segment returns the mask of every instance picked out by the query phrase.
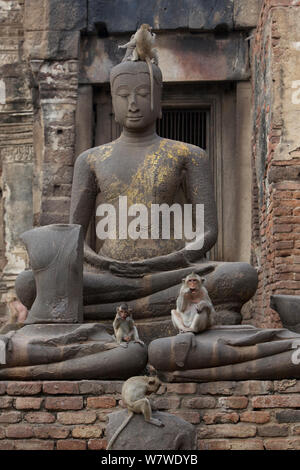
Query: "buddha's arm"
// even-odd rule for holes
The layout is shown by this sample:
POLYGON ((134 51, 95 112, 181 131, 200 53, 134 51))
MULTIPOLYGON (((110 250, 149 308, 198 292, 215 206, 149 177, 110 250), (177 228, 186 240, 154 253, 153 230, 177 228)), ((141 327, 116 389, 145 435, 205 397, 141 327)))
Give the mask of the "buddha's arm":
POLYGON ((204 232, 201 227, 201 231, 197 234, 195 240, 187 244, 184 250, 185 255, 189 261, 194 262, 200 259, 213 247, 217 240, 218 230, 217 213, 214 195, 210 165, 206 152, 201 149, 196 147, 192 147, 192 153, 187 158, 186 166, 187 170, 187 188, 189 201, 195 209, 197 204, 203 205, 204 213, 204 232))
MULTIPOLYGON (((73 224, 77 224, 82 225, 84 240, 86 236, 90 221, 93 215, 94 206, 98 189, 95 174, 88 161, 88 152, 83 152, 77 159, 74 166, 74 170, 72 187, 71 202, 70 215, 69 222, 73 224)), ((86 259, 93 264, 101 265, 101 261, 98 255, 85 243, 84 250, 84 254, 86 259)))

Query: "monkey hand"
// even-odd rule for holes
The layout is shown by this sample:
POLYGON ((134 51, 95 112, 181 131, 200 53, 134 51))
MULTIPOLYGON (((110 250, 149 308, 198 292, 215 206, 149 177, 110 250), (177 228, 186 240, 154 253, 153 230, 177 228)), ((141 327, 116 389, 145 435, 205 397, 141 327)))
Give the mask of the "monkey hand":
POLYGON ((182 289, 182 293, 183 295, 187 295, 191 293, 191 292, 189 287, 186 287, 182 289))
POLYGON ((162 424, 162 421, 156 418, 150 418, 149 422, 154 425, 158 426, 159 427, 163 427, 165 426, 163 422, 162 424))
POLYGON ((142 345, 143 347, 145 344, 143 341, 139 340, 135 340, 134 343, 138 343, 142 345))

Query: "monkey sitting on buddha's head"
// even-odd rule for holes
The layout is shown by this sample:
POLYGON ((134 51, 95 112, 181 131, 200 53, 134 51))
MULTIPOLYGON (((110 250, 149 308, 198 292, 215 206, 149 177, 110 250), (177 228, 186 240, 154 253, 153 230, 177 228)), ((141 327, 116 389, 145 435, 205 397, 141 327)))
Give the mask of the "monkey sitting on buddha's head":
POLYGON ((126 348, 129 342, 133 341, 142 345, 144 344, 139 338, 138 331, 135 325, 132 317, 131 310, 126 303, 124 303, 117 307, 116 311, 116 315, 113 323, 113 327, 116 340, 117 343, 126 348))
POLYGON ((215 311, 207 291, 203 284, 205 279, 194 273, 190 273, 182 282, 182 285, 176 303, 176 310, 171 311, 172 322, 175 328, 179 330, 179 333, 184 333, 189 332, 198 333, 209 328, 215 324, 215 311))

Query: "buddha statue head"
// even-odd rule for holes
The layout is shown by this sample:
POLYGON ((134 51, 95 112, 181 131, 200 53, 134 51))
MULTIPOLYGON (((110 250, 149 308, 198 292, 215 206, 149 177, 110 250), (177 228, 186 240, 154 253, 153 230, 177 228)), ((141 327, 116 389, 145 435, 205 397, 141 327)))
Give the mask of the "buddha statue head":
POLYGON ((158 66, 152 63, 153 75, 153 111, 150 106, 151 96, 151 89, 149 69, 147 63, 142 61, 126 61, 117 65, 111 70, 110 81, 113 107, 116 121, 127 130, 133 132, 140 132, 148 129, 155 128, 156 119, 161 117, 162 73, 158 66))

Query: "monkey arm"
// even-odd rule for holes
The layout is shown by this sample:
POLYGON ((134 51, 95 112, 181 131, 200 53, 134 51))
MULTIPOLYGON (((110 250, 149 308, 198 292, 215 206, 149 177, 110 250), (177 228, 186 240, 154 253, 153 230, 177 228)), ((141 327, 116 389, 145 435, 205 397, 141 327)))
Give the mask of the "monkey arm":
POLYGON ((123 45, 119 45, 118 47, 122 49, 127 48, 132 48, 136 46, 136 39, 134 38, 132 38, 129 42, 123 45))
POLYGON ((181 291, 177 299, 176 303, 177 311, 180 312, 184 312, 186 309, 188 305, 188 295, 189 289, 187 288, 181 291))
POLYGON ((114 320, 113 323, 113 327, 115 331, 119 328, 120 325, 122 320, 121 319, 118 315, 117 315, 114 320))

